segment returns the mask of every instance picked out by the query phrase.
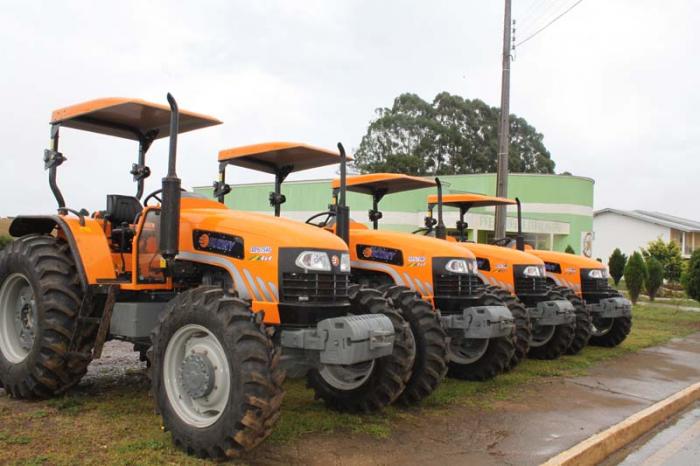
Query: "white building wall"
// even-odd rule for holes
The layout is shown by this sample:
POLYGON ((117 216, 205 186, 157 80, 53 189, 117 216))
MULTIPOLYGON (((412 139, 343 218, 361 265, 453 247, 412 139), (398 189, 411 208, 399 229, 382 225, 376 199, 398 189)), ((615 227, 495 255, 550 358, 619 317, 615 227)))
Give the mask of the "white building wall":
POLYGON ((609 258, 615 248, 619 248, 622 252, 628 256, 641 248, 645 248, 649 242, 661 237, 665 241, 670 241, 670 228, 610 212, 605 212, 594 216, 593 223, 595 238, 593 244, 593 257, 602 259, 607 264, 609 258))

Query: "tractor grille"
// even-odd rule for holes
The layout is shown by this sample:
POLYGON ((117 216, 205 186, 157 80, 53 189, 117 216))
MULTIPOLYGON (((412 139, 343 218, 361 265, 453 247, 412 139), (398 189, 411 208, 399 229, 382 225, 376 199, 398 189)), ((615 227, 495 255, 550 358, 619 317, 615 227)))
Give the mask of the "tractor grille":
POLYGON ((547 285, 545 277, 516 277, 514 286, 516 295, 527 294, 531 295, 534 294, 547 294, 547 285))
POLYGON ((456 297, 466 297, 475 295, 483 291, 484 287, 482 281, 477 275, 467 274, 434 274, 434 280, 435 296, 456 297))
POLYGON ((308 273, 286 272, 282 274, 280 302, 285 303, 338 303, 347 302, 348 296, 349 274, 331 273, 308 273))

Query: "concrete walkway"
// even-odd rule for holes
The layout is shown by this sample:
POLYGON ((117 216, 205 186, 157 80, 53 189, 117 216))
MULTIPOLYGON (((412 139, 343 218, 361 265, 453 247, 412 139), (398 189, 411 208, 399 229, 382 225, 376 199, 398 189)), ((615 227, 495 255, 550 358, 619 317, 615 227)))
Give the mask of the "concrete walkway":
POLYGON ((250 459, 253 464, 287 464, 384 465, 388 464, 495 465, 536 465, 637 412, 700 380, 700 333, 662 346, 651 348, 601 364, 586 377, 554 379, 529 388, 515 401, 499 403, 493 410, 457 407, 445 416, 427 416, 416 421, 400 423, 386 440, 359 435, 316 435, 303 438, 284 448, 262 449, 250 459))

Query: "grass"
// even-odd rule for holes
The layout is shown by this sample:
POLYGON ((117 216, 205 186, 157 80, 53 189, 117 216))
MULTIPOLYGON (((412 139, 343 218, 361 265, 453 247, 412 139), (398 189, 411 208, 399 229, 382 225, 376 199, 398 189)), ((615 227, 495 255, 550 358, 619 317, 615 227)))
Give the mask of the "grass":
MULTIPOLYGON (((82 391, 44 402, 25 402, 0 398, 0 463, 29 465, 52 464, 208 464, 203 461, 184 455, 172 446, 169 434, 161 432, 159 416, 155 414, 146 382, 134 386, 118 386, 93 393, 82 391)), ((555 361, 526 360, 515 370, 488 382, 478 383, 447 379, 420 408, 405 409, 390 407, 382 414, 362 415, 341 414, 327 410, 299 380, 285 383, 287 393, 283 407, 283 414, 272 435, 266 442, 267 447, 283 448, 302 436, 322 434, 339 435, 358 434, 380 439, 388 437, 397 426, 418 421, 426 417, 445 415, 454 405, 486 410, 493 409, 499 401, 515 399, 523 392, 552 377, 583 375, 596 364, 648 347, 664 343, 675 337, 681 337, 700 330, 700 313, 682 311, 668 307, 638 306, 634 310, 634 325, 632 333, 623 344, 615 348, 586 347, 580 355, 563 357, 555 361)))

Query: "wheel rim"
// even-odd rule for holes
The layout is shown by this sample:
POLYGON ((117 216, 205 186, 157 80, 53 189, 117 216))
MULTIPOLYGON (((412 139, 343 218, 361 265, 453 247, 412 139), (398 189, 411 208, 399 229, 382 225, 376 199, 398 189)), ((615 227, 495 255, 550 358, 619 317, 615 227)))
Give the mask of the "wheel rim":
POLYGON ((610 318, 598 318, 593 320, 591 324, 591 336, 602 336, 610 332, 611 328, 612 328, 614 319, 610 318))
POLYGON ((38 314, 34 291, 25 275, 16 272, 7 278, 0 289, 0 350, 5 358, 10 362, 16 364, 27 358, 34 344, 38 322, 38 314))
POLYGON ((164 385, 169 402, 178 416, 189 425, 201 428, 214 424, 222 415, 228 403, 231 383, 228 359, 222 345, 213 333, 201 325, 189 324, 177 330, 168 343, 164 356, 163 367, 164 385))
POLYGON ((351 365, 325 365, 320 369, 319 373, 323 380, 334 388, 339 390, 346 391, 353 390, 363 385, 369 378, 375 366, 375 360, 351 365))
POLYGON ((555 332, 556 328, 555 326, 544 326, 534 325, 532 332, 532 337, 530 343, 530 347, 539 347, 544 345, 551 340, 555 332))
POLYGON ((489 341, 488 339, 469 339, 462 337, 452 337, 449 346, 449 358, 451 362, 462 364, 470 364, 479 360, 486 352, 488 347, 489 341))

